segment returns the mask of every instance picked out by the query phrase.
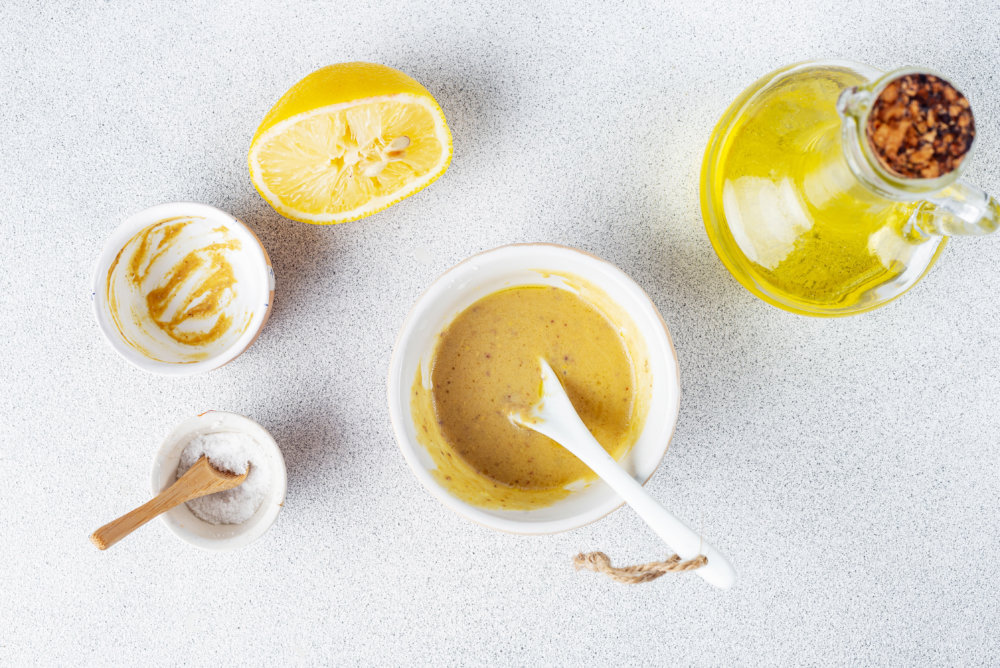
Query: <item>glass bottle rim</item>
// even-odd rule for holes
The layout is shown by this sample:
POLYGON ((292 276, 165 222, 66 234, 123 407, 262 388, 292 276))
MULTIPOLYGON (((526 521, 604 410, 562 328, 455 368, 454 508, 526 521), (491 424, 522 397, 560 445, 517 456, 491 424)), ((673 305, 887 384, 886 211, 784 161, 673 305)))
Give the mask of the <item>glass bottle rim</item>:
POLYGON ((845 138, 850 135, 852 147, 863 161, 864 180, 875 180, 878 187, 892 191, 898 197, 927 194, 938 191, 954 183, 960 178, 974 151, 976 145, 975 136, 962 160, 951 172, 934 178, 908 178, 890 172, 875 155, 867 136, 868 118, 876 101, 888 84, 904 76, 916 74, 930 75, 950 83, 950 79, 930 68, 922 67, 904 67, 887 72, 866 84, 846 89, 838 101, 838 109, 844 119, 851 127, 845 126, 845 138))

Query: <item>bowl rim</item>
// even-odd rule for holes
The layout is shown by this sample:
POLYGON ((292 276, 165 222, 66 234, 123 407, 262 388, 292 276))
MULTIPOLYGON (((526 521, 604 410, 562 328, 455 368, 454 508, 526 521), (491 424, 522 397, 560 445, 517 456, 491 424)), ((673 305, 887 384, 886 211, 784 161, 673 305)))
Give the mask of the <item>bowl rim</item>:
MULTIPOLYGON (((184 542, 208 551, 221 552, 236 550, 255 541, 268 531, 283 508, 287 490, 287 468, 279 446, 269 431, 253 419, 239 414, 226 411, 208 410, 181 422, 162 441, 155 454, 150 475, 151 489, 154 496, 160 493, 171 483, 169 477, 165 485, 162 480, 162 470, 165 462, 173 458, 172 454, 181 439, 197 430, 207 422, 220 419, 228 422, 227 427, 246 433, 254 432, 254 436, 265 435, 266 439, 254 439, 272 454, 272 486, 261 505, 268 504, 263 519, 258 521, 251 530, 220 538, 209 538, 195 534, 173 519, 172 515, 179 507, 174 508, 161 515, 159 519, 176 536, 184 542)), ((208 524, 189 512, 194 521, 208 524)), ((176 463, 173 468, 176 472, 176 463)))
MULTIPOLYGON (((418 459, 415 449, 422 446, 409 440, 404 428, 405 420, 412 419, 408 410, 399 400, 403 347, 419 321, 425 306, 441 287, 445 279, 463 267, 484 256, 527 249, 545 248, 555 252, 577 255, 615 275, 647 305, 662 329, 654 333, 662 335, 669 355, 673 360, 675 374, 669 379, 673 383, 675 400, 668 408, 672 415, 670 429, 657 456, 656 464, 640 483, 644 486, 660 467, 675 433, 679 415, 681 388, 679 362, 669 329, 651 297, 636 281, 614 264, 589 252, 565 245, 547 242, 528 242, 507 244, 473 254, 441 273, 415 300, 401 326, 394 343, 388 369, 387 390, 390 419, 397 445, 410 469, 428 492, 455 513, 482 526, 518 535, 548 535, 580 528, 602 519, 623 506, 625 502, 616 495, 609 501, 588 512, 582 512, 564 519, 528 522, 515 519, 498 517, 455 496, 442 487, 418 459)), ((652 343, 644 330, 644 337, 648 345, 652 343)), ((595 287, 603 290, 603 286, 592 280, 595 287)), ((589 276, 580 277, 590 282, 589 276)))
POLYGON ((103 337, 114 350, 134 367, 165 376, 188 376, 213 370, 223 366, 242 354, 258 337, 269 317, 274 301, 275 277, 270 258, 260 239, 247 225, 231 214, 210 205, 193 202, 170 202, 152 206, 131 214, 109 235, 95 263, 91 280, 91 300, 93 313, 103 337), (231 345, 206 359, 188 363, 174 363, 155 360, 145 356, 126 342, 108 314, 106 295, 106 278, 111 262, 134 235, 146 227, 167 218, 184 215, 195 216, 223 223, 236 229, 256 243, 245 245, 244 252, 249 254, 251 263, 261 275, 261 287, 267 290, 257 298, 264 301, 264 308, 257 310, 246 329, 231 345))

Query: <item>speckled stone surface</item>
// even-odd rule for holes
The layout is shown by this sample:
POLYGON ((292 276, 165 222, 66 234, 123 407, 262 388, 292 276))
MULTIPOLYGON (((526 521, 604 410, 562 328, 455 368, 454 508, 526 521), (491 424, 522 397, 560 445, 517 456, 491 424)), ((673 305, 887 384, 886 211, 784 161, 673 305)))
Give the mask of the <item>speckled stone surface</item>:
POLYGON ((1000 237, 954 241, 927 279, 899 302, 859 318, 821 321, 785 314, 750 297, 717 261, 700 223, 698 165, 712 125, 738 91, 776 66, 813 57, 844 56, 884 68, 922 62, 950 75, 975 104, 980 143, 968 179, 1000 195, 1000 10, 995 2, 870 2, 494 3, 480 12, 458 3, 128 2, 14 2, 0 4, 0 163, 3 344, 0 348, 0 664, 182 665, 249 664, 547 665, 994 664, 1000 655, 1000 379, 1000 237), (504 243, 549 240, 588 250, 620 265, 650 293, 673 331, 684 382, 677 437, 648 489, 730 554, 742 578, 731 592, 717 592, 689 574, 633 588, 572 570, 570 559, 579 550, 603 549, 622 563, 663 556, 658 539, 626 508, 570 534, 529 538, 496 533, 454 516, 420 487, 396 449, 386 410, 384 380, 395 334, 415 297, 442 271, 469 255, 504 243), (157 378, 127 366, 103 341, 91 314, 88 278, 102 242, 128 213, 176 199, 207 202, 236 214, 257 231, 273 258, 279 288, 270 323, 250 351, 224 369, 190 379, 157 378), (283 220, 258 197, 248 179, 244 153, 259 119, 290 84, 321 65, 348 60, 378 61, 406 70, 432 90, 447 114, 456 141, 453 166, 433 187, 368 220, 323 229, 283 220), (269 534, 241 552, 210 555, 180 542, 158 522, 102 554, 87 541, 91 530, 147 498, 152 453, 176 423, 211 407, 247 414, 272 430, 290 468, 287 505, 269 534))

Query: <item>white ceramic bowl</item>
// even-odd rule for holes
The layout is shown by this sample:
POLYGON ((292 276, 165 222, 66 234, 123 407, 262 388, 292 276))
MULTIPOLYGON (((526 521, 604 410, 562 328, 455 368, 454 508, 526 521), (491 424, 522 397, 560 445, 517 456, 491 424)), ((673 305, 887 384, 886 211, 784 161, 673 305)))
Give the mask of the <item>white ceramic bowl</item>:
POLYGON ((229 551, 245 546, 264 534, 274 522, 284 503, 287 484, 287 472, 281 451, 272 436, 258 423, 241 415, 219 411, 210 411, 182 422, 160 446, 152 468, 151 483, 153 495, 158 494, 175 482, 180 455, 191 439, 201 434, 220 432, 237 432, 249 435, 259 444, 271 475, 271 479, 267 495, 254 515, 246 522, 236 525, 215 525, 201 520, 190 511, 186 504, 182 504, 161 515, 170 530, 182 540, 203 549, 214 551, 229 551))
POLYGON ((648 414, 636 444, 620 462, 638 481, 647 482, 663 458, 674 430, 679 409, 680 386, 677 359, 667 327, 647 294, 620 269, 594 256, 568 247, 540 243, 504 246, 473 256, 444 273, 416 302, 402 326, 390 362, 388 381, 388 401, 391 420, 401 452, 421 483, 445 505, 469 519, 492 528, 522 534, 544 534, 573 529, 599 519, 622 505, 621 499, 600 480, 547 507, 523 511, 481 508, 463 501, 441 486, 430 472, 436 467, 426 449, 418 442, 410 408, 411 389, 418 370, 430 363, 438 334, 463 310, 482 297, 502 289, 520 285, 550 285, 573 289, 559 274, 579 277, 614 301, 632 322, 615 322, 623 331, 643 342, 653 378, 648 414))
POLYGON ((275 280, 269 257, 256 235, 244 224, 226 212, 204 204, 183 202, 159 205, 137 212, 124 221, 108 239, 97 261, 92 284, 92 298, 98 325, 110 345, 129 362, 141 369, 167 375, 191 375, 220 367, 237 357, 255 340, 267 320, 273 303, 275 280), (152 359, 126 341, 114 320, 108 298, 108 272, 120 252, 135 235, 150 225, 176 217, 204 218, 214 226, 221 226, 242 243, 238 255, 243 272, 248 278, 239 299, 252 314, 249 323, 239 336, 226 345, 218 346, 208 351, 209 356, 198 361, 179 363, 152 359))

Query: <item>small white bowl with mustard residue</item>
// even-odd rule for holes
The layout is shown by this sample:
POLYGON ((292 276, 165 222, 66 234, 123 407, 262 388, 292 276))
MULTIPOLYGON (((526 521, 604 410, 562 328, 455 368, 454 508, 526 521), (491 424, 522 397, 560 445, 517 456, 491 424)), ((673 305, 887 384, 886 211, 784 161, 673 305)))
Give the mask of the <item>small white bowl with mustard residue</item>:
POLYGON ((141 369, 167 375, 190 375, 218 368, 237 357, 255 340, 267 320, 273 302, 275 279, 270 260, 261 242, 247 226, 230 214, 205 204, 182 202, 157 205, 136 213, 123 222, 109 238, 97 262, 91 294, 99 327, 111 346, 128 361, 141 369))
MULTIPOLYGON (((518 309, 511 309, 511 318, 487 310, 494 296, 534 288, 565 290, 594 308, 615 332, 630 359, 633 400, 624 449, 612 454, 633 477, 643 484, 650 478, 666 453, 678 417, 680 390, 678 363, 669 332, 654 303, 632 279, 612 264, 574 248, 542 243, 506 245, 471 257, 440 276, 415 303, 401 329, 393 351, 388 373, 388 404, 395 435, 404 458, 424 487, 446 506, 469 519, 492 528, 519 534, 546 534, 574 529, 599 519, 622 505, 622 500, 601 480, 586 477, 555 485, 537 485, 538 477, 521 487, 497 475, 506 452, 530 462, 528 476, 541 468, 538 443, 525 445, 484 432, 484 425, 507 412, 502 398, 480 410, 478 405, 468 415, 474 436, 464 445, 483 443, 483 454, 452 447, 445 404, 477 404, 484 385, 464 384, 446 370, 467 364, 469 357, 488 358, 492 380, 502 373, 492 360, 503 356, 518 367, 537 364, 537 358, 520 360, 521 342, 533 337, 515 318, 518 309), (471 311, 491 314, 469 330, 457 330, 458 324, 471 311), (476 332, 487 332, 488 340, 504 342, 489 354, 477 348, 476 332), (441 368, 445 343, 462 338, 448 364, 441 368)), ((567 334, 575 326, 583 331, 582 319, 567 321, 551 319, 552 335, 567 334)), ((520 386, 508 385, 508 392, 521 392, 520 386)), ((600 400, 589 408, 603 411, 600 400)), ((559 467, 569 467, 564 458, 559 467)))

